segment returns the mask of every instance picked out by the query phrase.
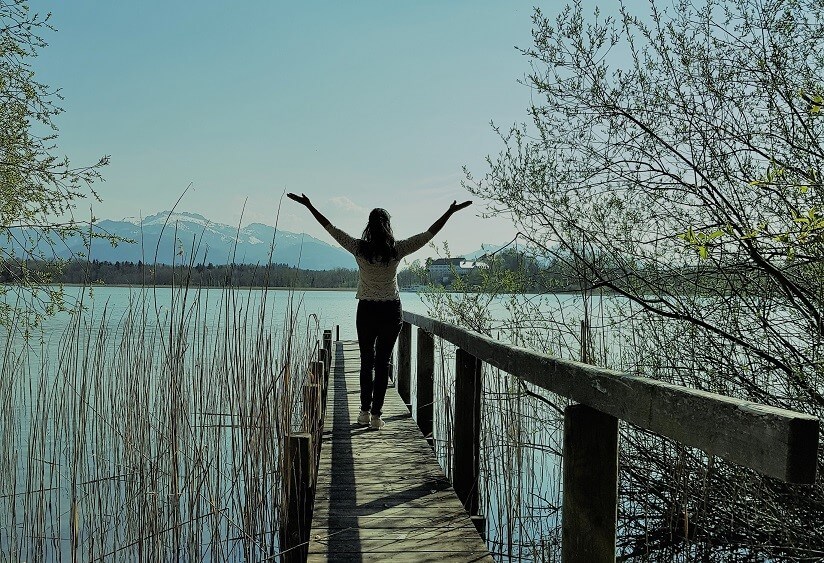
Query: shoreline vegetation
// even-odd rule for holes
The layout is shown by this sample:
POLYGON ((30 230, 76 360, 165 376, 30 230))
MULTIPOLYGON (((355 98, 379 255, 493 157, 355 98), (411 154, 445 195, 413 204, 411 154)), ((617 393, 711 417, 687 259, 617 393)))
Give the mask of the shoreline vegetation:
MULTIPOLYGON (((648 268, 622 272, 612 278, 620 284, 607 284, 573 262, 559 259, 547 265, 540 265, 536 259, 524 253, 508 250, 489 260, 490 268, 463 275, 453 274, 437 279, 432 279, 425 264, 415 261, 410 267, 397 272, 400 291, 443 290, 455 293, 557 294, 595 291, 605 294, 641 291, 653 281, 675 293, 717 295, 759 294, 767 285, 764 276, 754 275, 747 279, 745 285, 737 283, 731 272, 736 268, 702 264, 690 267, 673 267, 653 271, 648 268)), ((0 272, 0 286, 14 286, 25 280, 36 281, 38 285, 134 287, 185 287, 263 289, 312 291, 335 290, 355 290, 357 286, 357 270, 338 268, 326 270, 307 270, 285 264, 155 264, 127 261, 69 260, 30 260, 9 264, 0 272)))

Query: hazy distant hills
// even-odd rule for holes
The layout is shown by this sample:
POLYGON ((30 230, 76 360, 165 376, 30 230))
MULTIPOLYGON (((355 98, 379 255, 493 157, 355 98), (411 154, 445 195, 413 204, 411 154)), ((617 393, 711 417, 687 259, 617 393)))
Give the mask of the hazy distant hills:
MULTIPOLYGON (((122 242, 113 247, 107 239, 93 238, 89 255, 92 260, 115 262, 122 261, 168 264, 211 264, 218 265, 231 263, 266 264, 271 260, 274 264, 284 264, 309 270, 328 270, 337 268, 358 269, 354 258, 337 245, 333 246, 311 236, 276 229, 269 225, 254 223, 242 228, 214 222, 197 213, 164 211, 141 219, 127 218, 120 220, 99 220, 93 228, 96 232, 136 241, 132 243, 122 242)), ((44 241, 38 246, 44 255, 68 259, 84 257, 87 252, 80 236, 56 243, 51 247, 44 241)), ((484 244, 480 250, 460 255, 469 260, 476 260, 491 252, 500 249, 500 245, 484 244)), ((30 229, 11 229, 14 239, 39 240, 43 238, 37 231, 30 229)), ((11 246, 19 256, 20 248, 11 246)), ((423 260, 425 253, 418 257, 423 260)))
MULTIPOLYGON (((354 259, 348 252, 307 235, 278 230, 271 226, 257 223, 240 228, 213 222, 196 213, 165 211, 139 220, 127 219, 121 221, 101 220, 94 227, 95 231, 137 241, 133 243, 123 242, 114 247, 106 240, 97 238, 93 239, 89 258, 104 261, 124 261, 171 264, 189 263, 194 255, 194 264, 225 264, 229 263, 266 264, 270 261, 315 270, 357 267, 354 259)), ((54 254, 62 258, 70 258, 86 252, 80 237, 74 237, 54 247, 54 254)), ((44 247, 47 255, 53 254, 44 247)))

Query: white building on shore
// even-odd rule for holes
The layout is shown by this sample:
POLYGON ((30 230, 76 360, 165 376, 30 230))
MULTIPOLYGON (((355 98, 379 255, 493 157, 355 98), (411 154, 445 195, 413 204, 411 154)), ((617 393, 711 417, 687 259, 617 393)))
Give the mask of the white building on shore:
POLYGON ((431 281, 435 283, 447 284, 451 282, 454 276, 460 276, 468 274, 479 269, 487 269, 490 267, 484 262, 467 260, 461 256, 456 258, 442 258, 433 260, 428 262, 428 270, 431 281))

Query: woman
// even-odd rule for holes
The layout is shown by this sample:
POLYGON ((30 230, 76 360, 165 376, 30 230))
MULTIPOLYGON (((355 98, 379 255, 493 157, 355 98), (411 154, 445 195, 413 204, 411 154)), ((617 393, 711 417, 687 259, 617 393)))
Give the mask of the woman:
POLYGON ((390 217, 386 210, 379 208, 373 209, 361 239, 356 239, 337 228, 313 206, 305 194, 297 195, 289 192, 288 197, 305 206, 319 222, 343 248, 354 255, 359 268, 359 279, 356 297, 359 301, 356 318, 356 323, 361 360, 360 379, 361 390, 360 394, 361 406, 358 422, 377 430, 385 426, 381 417, 388 381, 390 358, 402 325, 402 312, 396 273, 401 259, 421 248, 435 236, 454 213, 470 205, 471 201, 461 203, 453 202, 447 211, 424 232, 404 240, 395 241, 390 223, 390 217), (374 367, 374 383, 371 375, 374 367))

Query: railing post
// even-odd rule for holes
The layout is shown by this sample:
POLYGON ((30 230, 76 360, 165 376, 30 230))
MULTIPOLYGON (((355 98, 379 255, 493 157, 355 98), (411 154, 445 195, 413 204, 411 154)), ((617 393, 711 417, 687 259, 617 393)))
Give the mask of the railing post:
POLYGON ((308 433, 289 435, 288 440, 283 480, 285 506, 281 521, 280 538, 280 550, 282 554, 282 561, 292 563, 305 562, 307 558, 310 532, 313 497, 310 479, 311 470, 310 466, 311 438, 308 433))
POLYGON ((416 415, 419 428, 430 444, 434 445, 433 428, 433 409, 434 395, 433 391, 434 369, 434 337, 422 328, 417 329, 417 357, 416 361, 417 403, 416 415))
POLYGON ((481 361, 462 349, 458 348, 456 352, 456 364, 454 406, 454 428, 453 485, 456 493, 470 516, 478 515, 479 506, 479 466, 481 386, 481 361))
POLYGON ((588 406, 579 404, 566 407, 564 414, 562 538, 562 561, 566 563, 615 562, 618 477, 618 419, 588 406))
POLYGON ((403 322, 398 341, 398 358, 397 385, 398 393, 403 401, 407 406, 407 408, 411 408, 410 393, 411 367, 411 326, 408 322, 403 322))

